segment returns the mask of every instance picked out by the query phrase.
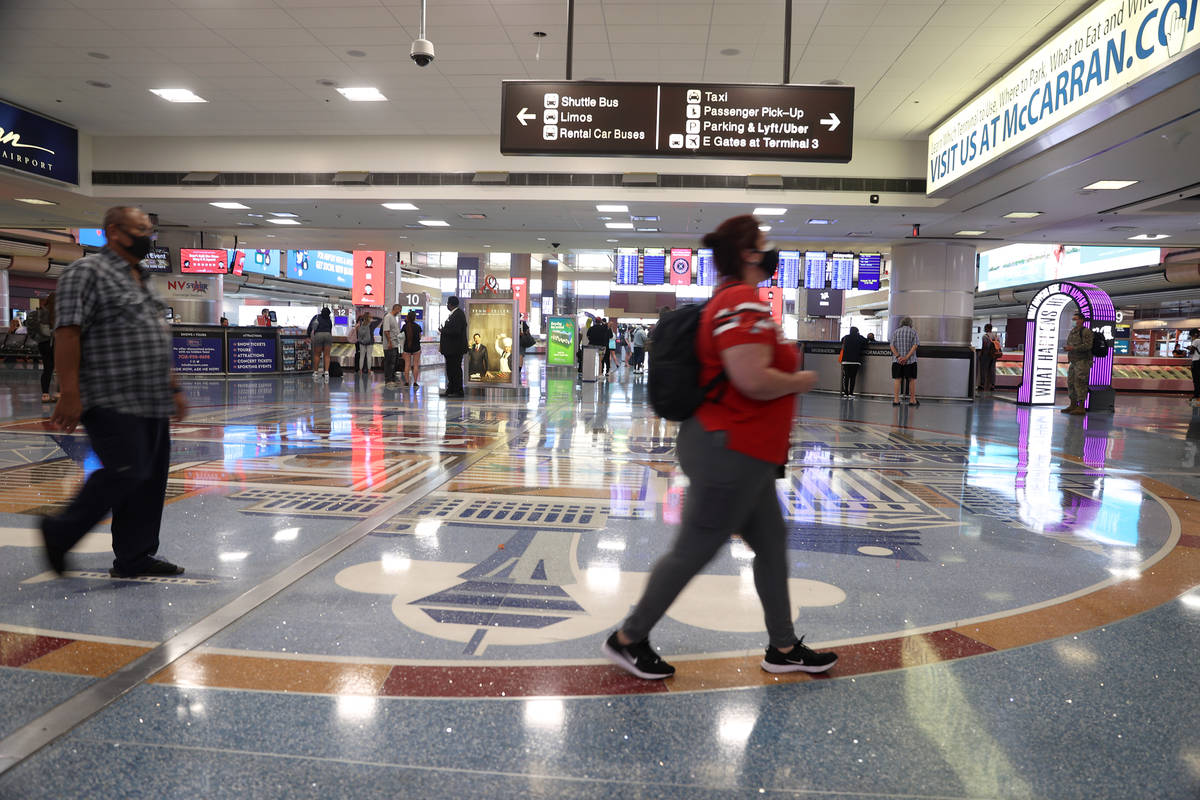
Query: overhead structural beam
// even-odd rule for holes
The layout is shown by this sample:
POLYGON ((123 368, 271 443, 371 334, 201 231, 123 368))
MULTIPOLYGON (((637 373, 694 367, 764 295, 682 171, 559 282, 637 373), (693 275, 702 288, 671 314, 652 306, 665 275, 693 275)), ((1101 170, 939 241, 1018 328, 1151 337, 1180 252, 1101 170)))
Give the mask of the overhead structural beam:
POLYGON ((566 80, 572 80, 573 66, 573 47, 574 25, 574 0, 568 0, 567 42, 566 47, 566 80))
POLYGON ((792 0, 785 0, 784 46, 783 53, 783 78, 782 82, 786 84, 790 83, 790 60, 792 25, 792 0))

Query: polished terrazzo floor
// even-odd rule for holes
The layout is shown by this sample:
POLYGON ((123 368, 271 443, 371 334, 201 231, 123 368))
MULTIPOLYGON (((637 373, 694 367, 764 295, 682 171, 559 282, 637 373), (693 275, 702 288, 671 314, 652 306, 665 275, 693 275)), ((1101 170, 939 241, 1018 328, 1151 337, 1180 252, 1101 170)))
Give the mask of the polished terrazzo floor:
POLYGON ((193 414, 176 427, 161 554, 188 567, 181 579, 110 579, 110 539, 103 525, 71 554, 65 579, 46 573, 33 527, 36 517, 66 500, 95 463, 84 437, 47 432, 32 371, 0 367, 0 797, 448 797, 1197 798, 1200 792, 1200 520, 1200 415, 1179 398, 1121 396, 1116 414, 1079 419, 996 399, 895 408, 885 399, 802 398, 788 476, 777 484, 789 526, 791 594, 800 633, 842 657, 828 676, 772 676, 757 667, 765 641, 747 548, 734 540, 671 608, 651 639, 680 670, 669 682, 638 682, 601 659, 598 644, 623 617, 672 534, 687 486, 674 463, 674 428, 651 415, 640 375, 581 385, 530 360, 527 393, 446 401, 435 394, 436 372, 422 390, 385 393, 377 378, 315 383, 308 377, 187 381, 193 414))

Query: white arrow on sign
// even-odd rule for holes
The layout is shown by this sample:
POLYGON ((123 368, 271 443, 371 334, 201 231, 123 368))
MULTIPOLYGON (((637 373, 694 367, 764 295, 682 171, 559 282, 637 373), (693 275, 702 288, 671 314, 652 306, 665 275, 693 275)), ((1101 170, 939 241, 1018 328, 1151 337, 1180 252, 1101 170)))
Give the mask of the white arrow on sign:
POLYGON ((524 126, 528 125, 528 120, 532 120, 537 118, 537 114, 528 113, 527 107, 523 107, 517 115, 516 115, 519 122, 524 126))
POLYGON ((819 120, 820 124, 828 126, 830 132, 832 132, 840 125, 840 121, 836 114, 830 111, 829 117, 819 120))

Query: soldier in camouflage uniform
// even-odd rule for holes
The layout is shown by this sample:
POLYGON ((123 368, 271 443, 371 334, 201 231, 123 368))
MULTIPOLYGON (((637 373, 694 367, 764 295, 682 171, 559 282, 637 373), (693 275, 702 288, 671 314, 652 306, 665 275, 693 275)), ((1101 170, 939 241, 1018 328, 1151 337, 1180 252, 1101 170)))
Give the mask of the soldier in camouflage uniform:
POLYGON ((1067 351, 1069 366, 1067 383, 1070 400, 1070 405, 1062 410, 1062 413, 1077 415, 1086 414, 1086 402, 1088 395, 1089 377, 1093 360, 1092 352, 1093 332, 1084 325, 1084 317, 1077 311, 1073 316, 1074 326, 1068 336, 1065 347, 1067 351))

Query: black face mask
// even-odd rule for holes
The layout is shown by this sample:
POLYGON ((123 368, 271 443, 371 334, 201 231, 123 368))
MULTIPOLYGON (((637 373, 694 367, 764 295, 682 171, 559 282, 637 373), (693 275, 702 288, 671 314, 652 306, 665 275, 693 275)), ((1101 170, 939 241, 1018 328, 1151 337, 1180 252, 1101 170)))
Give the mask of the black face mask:
POLYGON ((152 246, 151 236, 147 235, 136 235, 132 234, 127 231, 121 231, 131 239, 130 244, 125 246, 126 251, 132 256, 140 261, 146 257, 150 251, 152 246))
POLYGON ((759 265, 759 269, 769 278, 773 278, 778 270, 779 256, 779 251, 776 247, 762 252, 762 258, 759 265))

